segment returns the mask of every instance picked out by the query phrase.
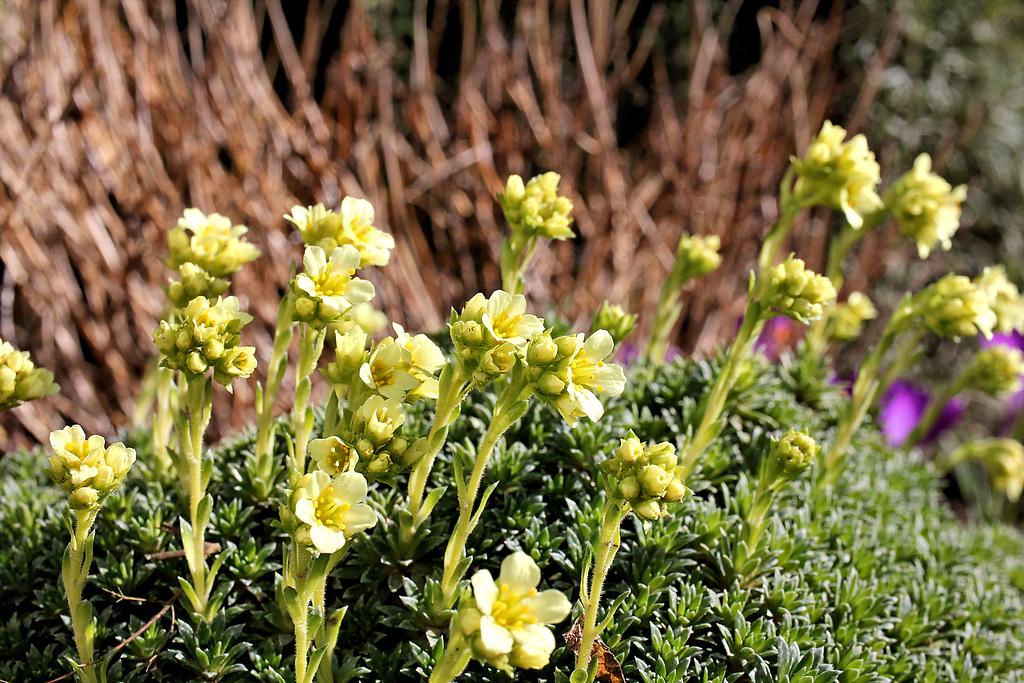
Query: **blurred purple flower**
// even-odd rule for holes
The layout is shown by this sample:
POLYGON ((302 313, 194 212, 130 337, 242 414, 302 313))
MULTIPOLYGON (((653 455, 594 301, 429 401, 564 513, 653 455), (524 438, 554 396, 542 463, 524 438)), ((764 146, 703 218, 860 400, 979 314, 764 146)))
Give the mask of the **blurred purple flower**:
MULTIPOLYGON (((621 365, 631 365, 641 360, 644 356, 642 350, 638 345, 631 343, 621 343, 616 348, 614 352, 615 362, 621 365)), ((682 350, 677 346, 673 345, 669 345, 666 351, 664 362, 668 363, 682 357, 682 350)))
POLYGON ((761 351, 771 362, 777 362, 785 349, 793 347, 798 338, 796 322, 785 316, 776 316, 765 323, 754 348, 761 351))
MULTIPOLYGON (((883 434, 891 446, 902 446, 919 422, 924 413, 930 399, 929 393, 922 388, 902 380, 896 380, 881 399, 878 421, 881 425, 883 434)), ((926 443, 934 440, 943 432, 955 425, 962 417, 964 410, 964 403, 959 397, 955 397, 946 404, 935 423, 920 443, 926 443)))
POLYGON ((981 348, 987 348, 992 346, 1001 345, 1006 346, 1024 351, 1024 335, 1017 331, 1013 331, 1009 333, 994 333, 990 340, 979 334, 979 342, 981 348))

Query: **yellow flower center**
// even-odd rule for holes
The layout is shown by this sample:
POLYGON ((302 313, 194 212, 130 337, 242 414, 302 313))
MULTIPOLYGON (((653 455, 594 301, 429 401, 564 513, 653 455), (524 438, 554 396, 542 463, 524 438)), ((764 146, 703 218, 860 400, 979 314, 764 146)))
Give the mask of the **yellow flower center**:
POLYGON ((370 365, 371 375, 376 386, 389 386, 394 384, 394 378, 393 376, 395 368, 392 366, 387 366, 381 360, 376 360, 370 365))
POLYGON ((316 519, 321 525, 335 528, 341 531, 345 531, 344 515, 352 508, 349 504, 340 500, 335 496, 333 486, 328 486, 317 499, 313 501, 316 519))
POLYGON ((522 319, 521 315, 511 316, 504 314, 493 322, 493 329, 496 337, 504 339, 517 336, 516 327, 522 319))
POLYGON ((529 613, 529 605, 523 602, 523 598, 533 597, 537 592, 536 588, 531 589, 524 595, 512 592, 508 584, 504 583, 499 585, 499 595, 497 600, 493 603, 491 613, 497 624, 513 630, 522 628, 524 624, 538 624, 537 618, 529 613))

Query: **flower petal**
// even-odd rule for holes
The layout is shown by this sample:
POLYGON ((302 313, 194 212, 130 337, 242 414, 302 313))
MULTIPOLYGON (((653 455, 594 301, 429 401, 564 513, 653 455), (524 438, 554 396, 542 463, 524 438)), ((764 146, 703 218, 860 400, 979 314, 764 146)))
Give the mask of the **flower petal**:
POLYGON ((344 532, 349 536, 374 526, 377 522, 377 518, 376 514, 370 506, 365 504, 355 504, 344 516, 343 520, 346 528, 344 532))
POLYGON ((571 611, 572 606, 569 600, 559 590, 550 589, 522 600, 528 607, 530 615, 545 624, 557 624, 566 618, 571 611))
POLYGON ((485 614, 480 621, 480 641, 485 651, 488 656, 495 656, 510 653, 515 643, 512 635, 509 630, 497 624, 494 617, 485 614))
POLYGON ((490 614, 492 610, 493 604, 497 599, 499 594, 499 590, 490 573, 488 570, 480 570, 472 576, 471 581, 473 592, 478 607, 484 614, 490 614))
POLYGON ((362 503, 366 496, 367 490, 366 480, 362 474, 355 472, 343 472, 335 477, 332 483, 334 489, 334 493, 337 498, 354 506, 358 503, 362 503))
POLYGON ((312 526, 310 530, 310 537, 317 550, 324 553, 332 553, 341 549, 345 543, 345 533, 338 529, 321 525, 316 526, 312 526))
POLYGON ((540 580, 540 570, 538 566, 530 556, 523 552, 517 551, 506 557, 502 563, 498 583, 502 585, 507 584, 511 592, 522 596, 537 586, 540 580))

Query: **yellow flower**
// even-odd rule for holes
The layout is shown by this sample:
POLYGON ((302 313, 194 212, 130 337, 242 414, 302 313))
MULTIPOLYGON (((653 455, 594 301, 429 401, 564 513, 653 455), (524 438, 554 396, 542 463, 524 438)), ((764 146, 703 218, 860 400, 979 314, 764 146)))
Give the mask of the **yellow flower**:
POLYGON ((526 553, 514 552, 503 560, 497 582, 487 570, 478 571, 471 579, 474 604, 459 622, 464 634, 471 638, 475 655, 495 667, 507 670, 511 667, 538 669, 547 665, 556 642, 549 626, 563 621, 571 612, 571 603, 561 592, 552 589, 538 592, 537 587, 540 581, 540 568, 526 553))
POLYGON ((844 304, 838 304, 833 311, 834 323, 833 338, 840 341, 850 341, 859 336, 866 321, 877 317, 877 311, 869 298, 861 292, 852 292, 844 304))
POLYGON ((904 235, 916 242, 920 258, 926 258, 938 243, 944 251, 951 248, 951 238, 958 229, 962 203, 966 197, 966 186, 962 185, 954 188, 940 176, 931 172, 931 160, 929 155, 921 154, 916 159, 912 169, 896 182, 886 193, 886 203, 904 235))
POLYGON ((205 374, 210 367, 214 368, 214 379, 230 389, 233 379, 250 377, 256 365, 253 347, 239 345, 242 327, 253 319, 247 314, 239 311, 239 303, 236 297, 223 297, 211 302, 204 297, 197 297, 187 304, 173 324, 163 320, 153 333, 154 342, 162 356, 161 365, 170 369, 183 371, 194 377, 205 374))
POLYGON ((359 532, 374 526, 378 520, 371 507, 364 503, 367 491, 366 481, 363 475, 353 472, 343 472, 332 478, 322 471, 315 471, 300 478, 291 496, 291 504, 295 517, 304 525, 295 531, 296 539, 308 540, 304 545, 312 546, 311 550, 322 553, 332 553, 341 549, 348 538, 359 532))
POLYGON ((1024 303, 1021 299, 1019 291, 1015 284, 1007 279, 1005 269, 1001 264, 984 268, 983 272, 974 279, 975 284, 989 296, 991 308, 996 315, 997 321, 993 331, 1003 333, 1009 333, 1024 327, 1024 303))
POLYGON ((408 398, 425 398, 436 399, 438 395, 438 382, 436 374, 446 362, 445 358, 439 347, 435 344, 424 334, 408 335, 402 326, 397 323, 393 323, 397 343, 405 348, 410 353, 410 366, 409 371, 421 384, 411 391, 408 398))
POLYGON ((19 405, 23 402, 34 400, 58 392, 60 387, 53 382, 53 375, 49 370, 35 367, 28 352, 16 350, 10 343, 0 341, 0 411, 19 405))
POLYGON ((317 464, 317 469, 333 477, 343 472, 354 470, 359 458, 357 451, 351 446, 337 436, 327 437, 328 438, 315 439, 309 442, 308 449, 310 456, 317 464))
POLYGON ((94 435, 87 438, 81 426, 74 425, 50 433, 50 443, 53 450, 47 471, 53 481, 64 489, 73 509, 85 509, 97 506, 115 489, 122 483, 129 469, 136 460, 136 451, 119 442, 106 446, 102 436, 94 435))
POLYGON ((514 232, 521 232, 527 235, 546 237, 550 239, 562 240, 575 236, 569 226, 572 221, 570 214, 573 208, 572 202, 566 197, 558 195, 559 173, 548 172, 533 178, 524 186, 521 176, 515 175, 509 176, 505 192, 498 196, 508 223, 514 232))
POLYGON ((229 219, 218 213, 206 215, 196 208, 190 208, 185 210, 176 227, 168 233, 168 243, 170 254, 166 265, 175 270, 185 263, 193 263, 214 278, 223 278, 237 271, 243 265, 258 257, 261 251, 242 237, 249 230, 241 225, 232 225, 229 219))
POLYGON ((385 398, 404 401, 408 393, 419 387, 421 383, 409 370, 411 366, 411 352, 393 338, 388 337, 382 340, 371 352, 368 359, 359 369, 359 377, 366 386, 378 392, 385 398))
POLYGON ((991 306, 990 296, 966 277, 950 273, 917 294, 914 298, 913 306, 921 321, 926 327, 939 335, 957 340, 962 336, 974 336, 980 333, 989 338, 998 321, 996 315, 991 306))
POLYGON ((801 322, 806 322, 821 316, 825 307, 836 298, 836 291, 830 279, 806 269, 803 261, 790 255, 785 261, 772 268, 769 273, 769 280, 764 304, 780 313, 801 322))
POLYGON ((305 243, 310 246, 317 246, 328 252, 340 246, 349 245, 357 249, 360 255, 360 267, 388 265, 391 251, 395 246, 394 237, 373 226, 375 216, 373 207, 368 201, 351 197, 344 197, 338 214, 328 210, 320 203, 310 207, 295 206, 285 218, 297 226, 305 243))
POLYGON ((373 285, 368 281, 353 277, 360 264, 359 252, 352 246, 346 245, 332 250, 329 260, 324 250, 316 246, 307 247, 304 254, 304 272, 297 275, 293 281, 292 290, 296 297, 295 306, 295 320, 321 326, 338 320, 355 304, 363 303, 372 299, 375 293, 373 285))
POLYGON ((1021 389, 1021 377, 1024 373, 1024 353, 1019 349, 1001 345, 996 345, 980 350, 975 356, 971 364, 965 372, 965 379, 969 388, 973 388, 995 397, 1015 393, 1021 389))
POLYGON ((570 355, 565 374, 565 392, 555 399, 555 406, 571 428, 578 424, 578 418, 585 416, 595 422, 603 416, 604 408, 596 394, 612 397, 621 394, 625 387, 625 376, 620 366, 605 362, 614 350, 614 343, 610 334, 603 330, 598 330, 585 341, 582 333, 566 338, 560 338, 562 345, 571 344, 577 351, 570 355))
POLYGON ((875 189, 880 179, 880 168, 863 135, 857 135, 845 142, 846 130, 826 120, 818 135, 812 142, 804 158, 792 162, 798 177, 794 189, 795 200, 805 207, 824 205, 842 211, 848 223, 854 228, 861 228, 866 216, 885 207, 875 189))

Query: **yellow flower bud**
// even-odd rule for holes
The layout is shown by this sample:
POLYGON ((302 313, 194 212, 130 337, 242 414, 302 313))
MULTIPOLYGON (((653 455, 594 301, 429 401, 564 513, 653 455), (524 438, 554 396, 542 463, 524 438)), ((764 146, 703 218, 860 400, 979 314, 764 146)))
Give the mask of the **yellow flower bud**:
POLYGON ((931 172, 931 160, 928 154, 921 154, 916 159, 912 169, 895 183, 886 193, 886 203, 904 235, 916 242, 920 258, 927 258, 931 250, 939 243, 945 251, 951 248, 951 238, 958 228, 961 211, 960 205, 966 197, 966 186, 962 185, 955 188, 939 176, 931 172))

